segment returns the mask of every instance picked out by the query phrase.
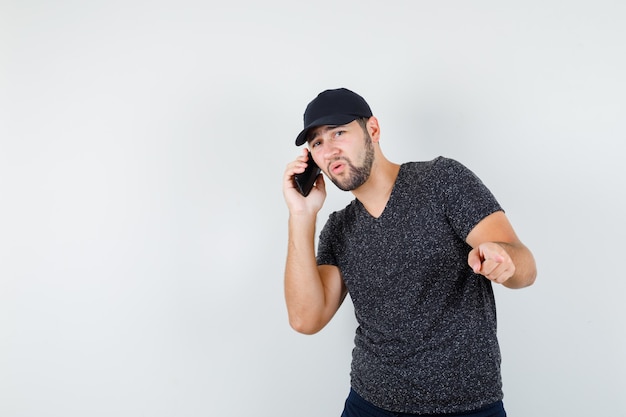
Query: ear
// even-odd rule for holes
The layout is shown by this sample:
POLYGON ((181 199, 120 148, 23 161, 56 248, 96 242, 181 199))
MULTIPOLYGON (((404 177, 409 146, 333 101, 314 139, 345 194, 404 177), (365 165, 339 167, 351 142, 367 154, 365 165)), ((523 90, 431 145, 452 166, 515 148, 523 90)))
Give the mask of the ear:
POLYGON ((375 116, 371 116, 368 121, 366 125, 366 126, 371 137, 373 142, 376 143, 379 141, 380 137, 380 129, 378 121, 376 117, 375 116))

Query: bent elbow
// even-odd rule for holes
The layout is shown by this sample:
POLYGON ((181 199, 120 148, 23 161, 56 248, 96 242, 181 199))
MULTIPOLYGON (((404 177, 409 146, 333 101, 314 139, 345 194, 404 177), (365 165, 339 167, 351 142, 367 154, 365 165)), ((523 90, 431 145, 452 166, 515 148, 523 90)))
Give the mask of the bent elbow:
POLYGON ((536 280, 537 276, 537 268, 535 260, 533 259, 532 264, 529 271, 528 270, 527 276, 524 287, 528 287, 534 284, 536 280))
POLYGON ((299 318, 290 318, 289 321, 290 327, 297 332, 306 335, 312 335, 317 333, 325 326, 320 326, 320 325, 311 321, 303 320, 299 318))

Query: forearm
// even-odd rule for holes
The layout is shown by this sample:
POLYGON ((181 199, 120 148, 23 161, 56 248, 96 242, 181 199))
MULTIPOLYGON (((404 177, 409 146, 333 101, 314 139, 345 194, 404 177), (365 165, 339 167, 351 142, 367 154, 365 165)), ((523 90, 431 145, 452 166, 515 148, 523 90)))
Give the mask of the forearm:
POLYGON ((319 322, 325 307, 325 291, 316 262, 314 244, 315 224, 316 216, 295 216, 291 215, 289 219, 289 236, 284 281, 285 298, 288 312, 290 325, 296 330, 303 333, 315 333, 320 326, 319 322))

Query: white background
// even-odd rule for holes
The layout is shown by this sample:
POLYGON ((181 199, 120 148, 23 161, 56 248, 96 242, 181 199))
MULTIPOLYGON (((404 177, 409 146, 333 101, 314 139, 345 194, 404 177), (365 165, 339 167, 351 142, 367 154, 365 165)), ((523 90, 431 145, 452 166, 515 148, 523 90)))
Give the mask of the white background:
MULTIPOLYGON (((499 199, 522 240, 534 251, 540 273, 535 287, 517 291, 496 288, 506 407, 510 417, 626 416, 625 198, 624 140, 626 136, 626 6, 620 1, 232 1, 19 1, 0 1, 0 417, 167 416, 338 416, 348 391, 350 353, 355 325, 349 301, 326 329, 314 336, 299 335, 288 327, 282 289, 287 213, 281 191, 282 169, 300 150, 293 145, 306 104, 325 88, 348 87, 365 96, 381 123, 383 151, 395 162, 430 159, 438 155, 456 158, 478 174, 499 199)), ((329 184, 329 195, 318 225, 352 198, 329 184)))

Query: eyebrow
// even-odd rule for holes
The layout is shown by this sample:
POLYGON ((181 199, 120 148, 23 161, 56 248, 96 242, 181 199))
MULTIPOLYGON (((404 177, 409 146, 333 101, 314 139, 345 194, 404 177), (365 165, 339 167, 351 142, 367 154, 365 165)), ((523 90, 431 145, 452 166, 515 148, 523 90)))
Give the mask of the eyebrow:
POLYGON ((326 125, 321 128, 319 127, 315 129, 315 133, 309 133, 307 136, 307 140, 308 142, 316 138, 316 137, 320 136, 329 131, 345 125, 326 125))

